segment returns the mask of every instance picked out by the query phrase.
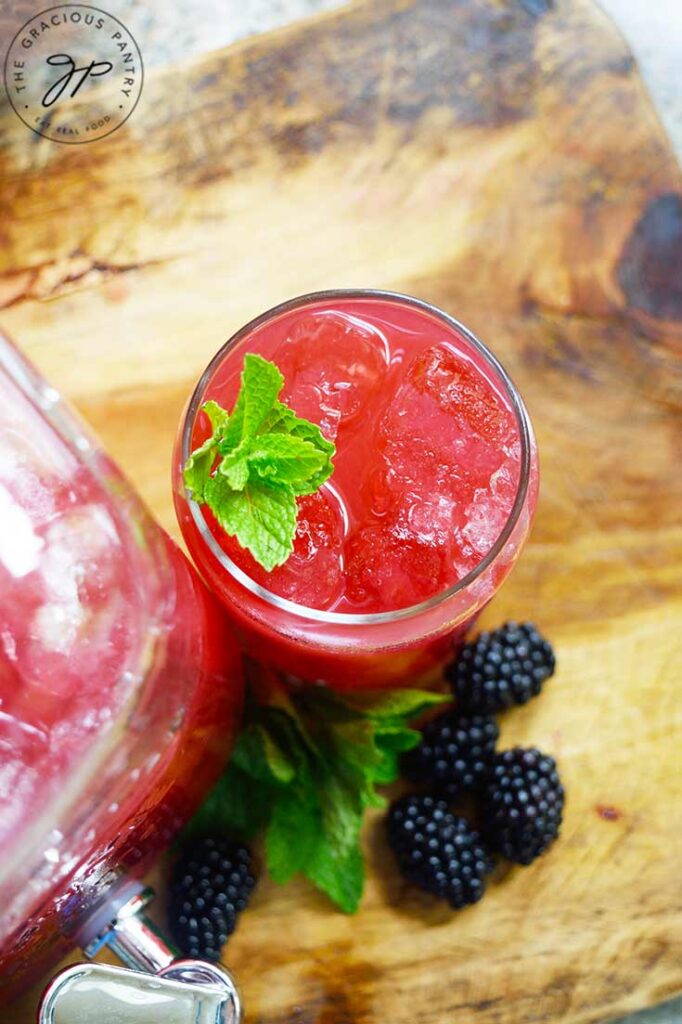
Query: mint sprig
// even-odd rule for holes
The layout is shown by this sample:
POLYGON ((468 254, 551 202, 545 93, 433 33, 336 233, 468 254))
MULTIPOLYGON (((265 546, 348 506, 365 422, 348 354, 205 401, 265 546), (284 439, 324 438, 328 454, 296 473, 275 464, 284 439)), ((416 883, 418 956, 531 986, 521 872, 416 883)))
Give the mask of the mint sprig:
POLYGON ((250 691, 245 722, 226 772, 188 828, 192 832, 224 830, 248 840, 263 832, 266 864, 274 881, 284 883, 300 873, 328 895, 340 909, 350 914, 358 908, 364 886, 364 863, 359 840, 365 809, 385 804, 376 787, 397 780, 399 755, 417 744, 420 735, 408 723, 425 710, 448 699, 440 694, 411 689, 382 695, 339 695, 319 687, 288 688, 271 678, 265 702, 260 704, 250 691))
POLYGON ((278 399, 285 380, 276 365, 258 355, 249 353, 245 356, 240 390, 231 414, 211 399, 201 407, 211 423, 212 433, 188 458, 183 471, 185 485, 194 500, 209 507, 223 530, 238 540, 268 572, 284 563, 292 552, 297 520, 297 497, 315 493, 333 472, 334 444, 326 439, 318 426, 302 418, 278 399))

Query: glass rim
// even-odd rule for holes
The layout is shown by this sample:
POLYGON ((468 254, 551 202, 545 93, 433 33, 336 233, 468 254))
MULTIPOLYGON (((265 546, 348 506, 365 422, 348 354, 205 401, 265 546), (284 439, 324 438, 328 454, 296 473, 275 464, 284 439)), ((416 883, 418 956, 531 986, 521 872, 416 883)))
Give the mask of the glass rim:
POLYGON ((482 341, 457 319, 430 303, 399 292, 379 289, 343 288, 306 293, 278 304, 252 319, 237 331, 223 344, 210 361, 193 390, 182 425, 181 458, 183 467, 191 453, 191 442, 195 424, 208 384, 230 350, 264 324, 275 317, 312 303, 353 299, 377 299, 410 306, 436 317, 460 334, 498 375, 515 414, 521 447, 521 456, 519 478, 515 499, 504 526, 490 550, 472 570, 454 584, 423 601, 405 608, 373 613, 345 613, 312 608, 280 596, 257 583, 233 562, 216 541, 206 522, 200 505, 192 499, 183 480, 181 485, 193 520, 202 539, 221 566, 239 583, 255 596, 278 609, 309 621, 339 625, 368 625, 394 622, 413 617, 434 609, 467 589, 492 565, 503 550, 519 519, 527 497, 530 479, 532 430, 528 413, 519 392, 504 367, 482 341))

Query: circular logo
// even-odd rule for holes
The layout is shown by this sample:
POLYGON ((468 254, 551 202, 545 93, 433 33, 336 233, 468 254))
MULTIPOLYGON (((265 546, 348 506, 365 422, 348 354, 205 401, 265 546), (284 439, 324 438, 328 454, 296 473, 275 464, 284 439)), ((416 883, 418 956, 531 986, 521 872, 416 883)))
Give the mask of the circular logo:
POLYGON ((31 130, 53 141, 68 144, 80 144, 97 140, 109 135, 124 123, 133 111, 139 99, 143 83, 143 62, 138 46, 128 29, 116 18, 101 9, 81 4, 64 4, 49 8, 29 20, 14 36, 5 60, 4 73, 5 86, 14 111, 31 130))

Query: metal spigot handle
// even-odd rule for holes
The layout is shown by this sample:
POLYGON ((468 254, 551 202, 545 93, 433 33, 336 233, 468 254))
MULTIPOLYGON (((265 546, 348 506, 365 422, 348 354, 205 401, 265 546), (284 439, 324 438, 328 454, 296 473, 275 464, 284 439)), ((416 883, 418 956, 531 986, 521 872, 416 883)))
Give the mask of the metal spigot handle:
POLYGON ((69 968, 55 978, 45 993, 39 1014, 39 1024, 79 1024, 96 1020, 101 1024, 114 1020, 119 1024, 222 1024, 240 1024, 242 1017, 240 997, 230 974, 222 968, 200 961, 178 959, 177 953, 144 912, 154 893, 135 883, 125 883, 114 896, 108 910, 100 911, 86 925, 78 937, 89 959, 107 947, 127 966, 119 968, 101 964, 84 964, 69 968))
POLYGON ((45 992, 38 1017, 39 1024, 135 1024, 240 1024, 240 1009, 238 999, 234 1000, 235 990, 227 973, 207 965, 205 974, 201 965, 178 964, 179 976, 173 977, 173 968, 168 968, 163 977, 98 963, 85 963, 68 968, 56 977, 45 992), (201 979, 195 972, 201 970, 201 979))

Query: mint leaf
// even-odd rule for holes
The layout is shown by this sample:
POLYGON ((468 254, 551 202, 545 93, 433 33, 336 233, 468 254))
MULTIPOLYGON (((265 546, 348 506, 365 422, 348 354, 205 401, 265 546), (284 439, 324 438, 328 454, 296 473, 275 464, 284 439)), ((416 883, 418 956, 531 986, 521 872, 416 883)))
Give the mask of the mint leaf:
POLYGON ((351 914, 357 911, 363 893, 365 873, 363 856, 359 846, 354 846, 344 853, 336 853, 331 847, 319 844, 308 868, 307 874, 317 887, 326 893, 338 907, 346 913, 351 914))
POLYGON ((259 726, 254 722, 250 722, 244 726, 239 735, 232 753, 231 764, 244 771, 253 778, 262 781, 271 781, 271 776, 267 764, 259 734, 259 726))
POLYGON ((274 799, 274 789, 256 780, 248 773, 231 763, 226 772, 208 796, 199 810, 185 827, 182 835, 191 836, 209 833, 221 833, 236 835, 247 842, 260 832, 267 822, 274 799))
POLYGON ((296 497, 315 493, 333 472, 334 445, 324 437, 319 427, 299 417, 277 398, 285 382, 278 367, 254 353, 246 353, 240 390, 231 415, 212 399, 201 407, 211 423, 214 434, 190 455, 183 470, 184 482, 193 500, 209 506, 223 530, 238 540, 268 572, 284 563, 293 549, 297 514, 296 497))
POLYGON ((200 503, 205 501, 205 488, 210 476, 218 451, 217 446, 213 437, 209 437, 203 444, 192 453, 185 464, 183 471, 183 478, 185 485, 191 493, 192 499, 200 503))
POLYGON ((335 445, 324 436, 319 426, 299 417, 288 407, 278 402, 269 415, 263 427, 273 433, 281 433, 294 437, 312 444, 318 451, 325 455, 324 460, 317 471, 311 475, 307 482, 307 490, 298 490, 298 494, 314 493, 329 477, 333 471, 332 457, 335 453, 335 445))
POLYGON ((265 759, 272 777, 281 783, 289 783, 296 777, 296 769, 294 764, 265 727, 261 726, 259 728, 265 759))
POLYGON ((379 694, 367 693, 359 693, 348 696, 348 705, 362 712, 372 719, 391 719, 397 717, 406 718, 415 718, 429 708, 451 700, 451 696, 437 692, 414 689, 403 689, 379 694))
POLYGON ((322 816, 322 824, 327 844, 339 856, 344 855, 352 848, 357 845, 364 807, 363 792, 364 788, 361 774, 344 778, 342 772, 332 770, 318 777, 315 782, 315 786, 321 806, 322 816))
POLYGON ((218 468, 218 472, 225 476, 231 488, 238 491, 243 490, 247 483, 250 475, 248 456, 245 454, 243 445, 240 444, 235 451, 224 457, 218 468))
POLYGON ((361 899, 364 882, 364 868, 362 855, 358 843, 360 815, 350 814, 347 820, 348 829, 344 824, 344 815, 338 807, 331 818, 321 810, 315 790, 299 785, 283 789, 274 807, 266 832, 265 851, 269 873, 276 883, 284 884, 297 874, 304 874, 346 913, 355 913, 361 899))
POLYGON ((293 787, 287 787, 281 794, 274 808, 266 831, 265 848, 268 869, 274 881, 283 885, 298 873, 307 873, 309 865, 317 855, 321 831, 321 815, 313 795, 304 793, 293 787))
POLYGON ((401 754, 417 745, 421 737, 419 732, 404 725, 397 725, 377 728, 375 736, 375 741, 380 757, 372 779, 378 784, 388 784, 394 781, 399 775, 399 762, 401 754))
POLYGON ((363 719, 358 719, 344 723, 338 722, 331 731, 331 738, 334 745, 334 750, 337 758, 341 757, 348 766, 371 778, 374 769, 377 763, 381 758, 381 753, 376 744, 376 732, 371 721, 363 719))
POLYGON ((225 467, 225 463, 221 464, 221 471, 225 476, 233 490, 240 491, 244 490, 249 478, 249 469, 248 460, 241 458, 230 466, 225 467))
POLYGON ((273 407, 262 426, 262 432, 275 433, 282 433, 298 437, 311 443, 322 452, 331 456, 335 453, 335 445, 325 437, 318 425, 297 416, 295 412, 284 404, 278 401, 273 407))
POLYGON ((269 727, 279 739, 281 746, 291 751, 292 756, 296 759, 298 773, 304 772, 311 759, 315 761, 322 757, 322 752, 310 732, 304 721, 304 717, 293 701, 289 701, 285 708, 280 704, 268 706, 267 711, 267 719, 269 727))
POLYGON ((418 744, 421 736, 419 731, 400 724, 394 725, 378 725, 375 734, 376 742, 380 750, 401 753, 410 750, 418 744))
POLYGON ((244 367, 241 379, 241 388, 223 438, 223 445, 227 450, 239 444, 245 437, 249 438, 254 436, 271 410, 284 383, 284 379, 278 368, 272 363, 255 354, 247 353, 244 359, 244 367))
POLYGON ((202 405, 202 411, 207 415, 213 431, 212 435, 198 448, 191 454, 186 463, 183 472, 183 476, 186 487, 192 492, 192 498, 199 503, 204 501, 205 485, 211 474, 218 452, 218 445, 225 432, 229 418, 227 413, 215 402, 210 400, 202 405))
POLYGON ((290 487, 268 483, 263 480, 250 482, 240 491, 234 490, 225 476, 219 473, 207 480, 204 489, 204 499, 213 512, 220 526, 229 534, 236 537, 240 544, 249 550, 268 572, 285 561, 293 549, 297 510, 294 493, 290 487))
MULTIPOLYGON (((293 435, 288 436, 274 433, 262 436, 256 439, 248 456, 248 464, 260 477, 291 486, 295 494, 311 493, 310 480, 316 477, 329 460, 327 455, 312 444, 293 435)), ((312 491, 318 489, 313 486, 312 491)))
POLYGON ((227 412, 216 402, 212 400, 208 400, 202 406, 202 410, 207 416, 211 424, 215 441, 219 440, 225 433, 229 420, 227 412))
POLYGON ((198 819, 214 831, 216 826, 248 838, 258 831, 265 832, 265 859, 272 878, 281 885, 296 875, 304 875, 346 913, 354 913, 362 899, 364 868, 360 838, 366 808, 384 806, 386 801, 376 786, 394 782, 399 774, 399 756, 418 742, 420 734, 408 724, 413 715, 447 698, 439 694, 419 690, 344 695, 316 686, 287 686, 274 672, 252 668, 252 687, 248 690, 245 722, 225 777, 210 796, 198 819), (256 693, 264 703, 257 704, 256 693))
POLYGON ((289 433, 291 425, 298 420, 296 413, 284 403, 277 400, 261 425, 261 433, 289 433))
POLYGON ((289 424, 287 432, 290 435, 307 441, 329 456, 335 455, 335 445, 325 437, 318 425, 301 418, 296 417, 294 422, 289 424))

